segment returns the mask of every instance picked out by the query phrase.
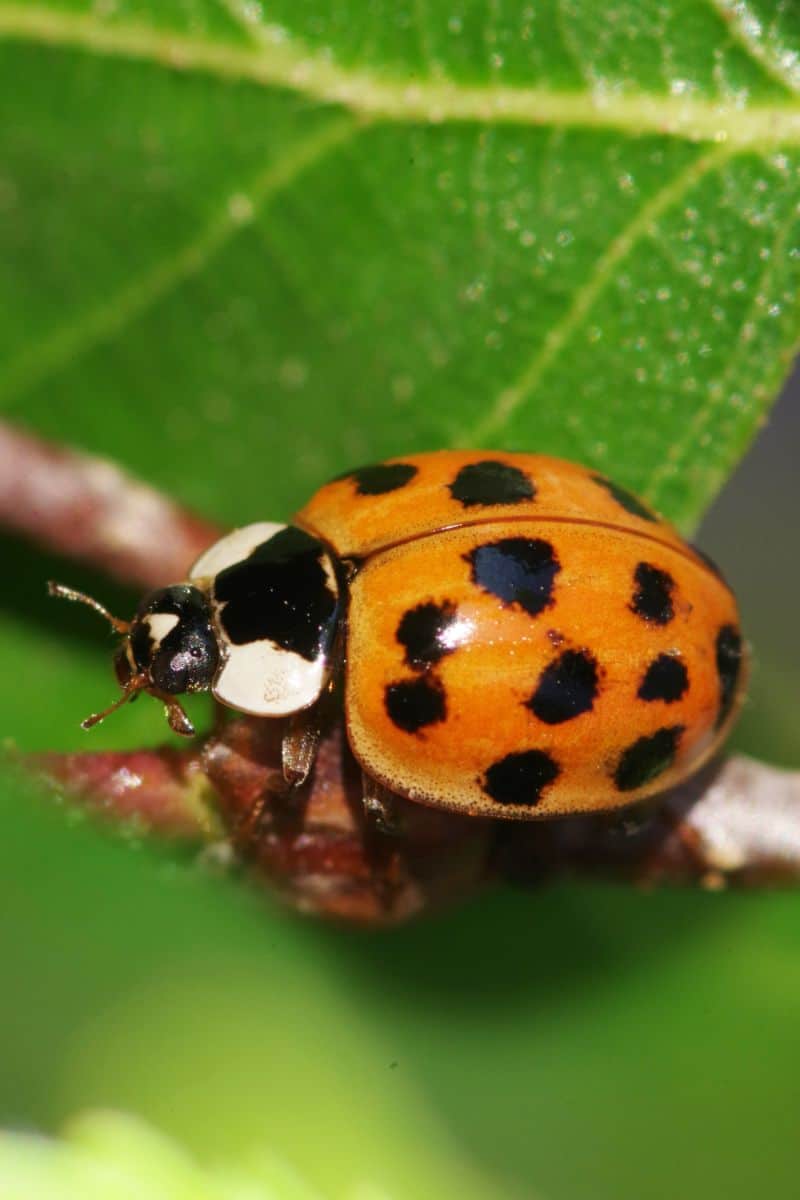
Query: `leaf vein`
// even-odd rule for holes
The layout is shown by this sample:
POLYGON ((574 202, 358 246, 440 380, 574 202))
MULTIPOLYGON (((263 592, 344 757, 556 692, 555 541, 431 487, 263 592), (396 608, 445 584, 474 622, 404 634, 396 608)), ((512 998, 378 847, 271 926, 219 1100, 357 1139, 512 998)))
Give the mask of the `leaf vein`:
POLYGON ((556 361, 573 335, 585 320, 605 288, 614 278, 616 269, 643 236, 648 236, 658 218, 707 174, 730 156, 729 148, 718 147, 699 156, 669 181, 644 205, 597 259, 591 275, 576 293, 570 306, 559 322, 551 328, 531 361, 513 383, 500 392, 490 410, 474 429, 466 444, 479 444, 497 432, 536 389, 545 373, 556 361))
POLYGON ((687 455, 720 407, 730 400, 727 387, 737 370, 752 339, 752 327, 759 311, 764 305, 766 291, 778 265, 789 233, 797 217, 795 204, 790 204, 786 218, 780 222, 776 230, 769 257, 755 287, 752 301, 741 325, 737 342, 730 355, 725 369, 705 401, 695 412, 685 428, 681 437, 673 442, 668 452, 653 472, 642 490, 642 496, 657 508, 660 488, 666 480, 677 472, 687 455))
POLYGON ((797 54, 781 50, 776 55, 763 39, 762 23, 744 0, 708 0, 711 8, 724 22, 732 41, 739 45, 756 65, 772 79, 794 94, 800 94, 800 60, 797 54))
POLYGON ((716 101, 689 96, 677 97, 653 93, 564 92, 541 86, 471 85, 445 79, 414 81, 347 67, 308 52, 304 46, 287 38, 273 41, 265 28, 257 45, 228 45, 193 36, 158 30, 133 22, 107 22, 90 13, 63 12, 35 4, 0 4, 0 38, 14 39, 148 62, 168 69, 198 72, 221 78, 287 89, 322 104, 343 106, 366 117, 391 122, 496 122, 529 126, 547 125, 613 130, 636 136, 648 133, 739 146, 800 144, 800 106, 793 97, 781 104, 755 104, 745 108, 734 99, 716 101))
POLYGON ((97 307, 24 351, 10 363, 0 379, 0 405, 11 406, 22 396, 95 347, 116 338, 136 319, 187 279, 200 274, 237 233, 244 229, 274 196, 290 185, 305 171, 349 140, 364 124, 344 116, 335 119, 292 147, 291 151, 261 169, 245 190, 230 192, 225 206, 199 233, 173 254, 163 259, 97 307))
POLYGON ((261 42, 258 29, 254 27, 254 23, 246 15, 239 0, 217 0, 219 7, 238 27, 251 43, 260 46, 261 42))

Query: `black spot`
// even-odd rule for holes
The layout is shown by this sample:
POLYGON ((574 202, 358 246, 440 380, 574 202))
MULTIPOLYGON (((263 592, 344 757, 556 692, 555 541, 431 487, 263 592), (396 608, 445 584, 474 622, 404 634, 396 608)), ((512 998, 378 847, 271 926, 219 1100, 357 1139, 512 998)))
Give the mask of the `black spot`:
POLYGON ((339 612, 338 600, 331 587, 323 564, 326 552, 320 541, 290 525, 256 548, 247 558, 221 571, 214 581, 214 597, 222 607, 219 620, 225 633, 232 643, 239 645, 261 640, 267 640, 310 661, 314 661, 329 650, 334 635, 339 612))
POLYGON ((637 694, 644 701, 661 701, 671 703, 681 699, 688 687, 688 672, 683 662, 677 657, 667 654, 661 654, 649 664, 637 694))
POLYGON ((727 587, 729 586, 722 571, 712 558, 708 554, 693 543, 689 543, 692 550, 704 563, 715 576, 727 587))
POLYGON ((675 586, 674 580, 667 572, 648 563, 640 562, 634 572, 635 588, 630 609, 644 620, 659 625, 667 625, 674 618, 674 607, 672 597, 675 586))
POLYGON ((204 690, 210 686, 219 663, 219 651, 207 598, 201 590, 191 585, 174 585, 150 592, 141 600, 131 627, 130 644, 136 666, 141 671, 148 671, 154 686, 167 693, 174 694, 204 690), (178 618, 177 624, 159 641, 153 636, 148 617, 158 614, 171 615, 178 618))
POLYGON ((591 710, 598 691, 598 666, 592 655, 583 650, 568 650, 548 665, 542 672, 536 690, 526 704, 541 721, 550 724, 560 724, 591 710))
POLYGON ((537 749, 510 754, 489 766, 480 787, 496 802, 505 805, 521 805, 533 807, 539 802, 543 790, 559 776, 560 768, 553 758, 546 752, 537 749))
POLYGON ((449 487, 452 497, 465 507, 513 504, 522 501, 534 500, 535 488, 530 478, 518 468, 498 461, 487 460, 463 467, 449 487))
POLYGON ((405 648, 405 661, 413 669, 425 669, 436 663, 443 657, 455 649, 455 645, 448 645, 446 639, 447 631, 456 619, 456 606, 447 600, 440 604, 432 602, 423 603, 405 613, 397 627, 396 638, 405 648))
POLYGON ((434 677, 427 675, 415 679, 389 684, 385 690, 385 707, 390 720, 399 728, 406 732, 415 733, 422 728, 443 721, 446 714, 446 705, 444 689, 440 681, 434 677))
POLYGON ((518 604, 532 615, 536 615, 552 603, 554 580, 561 568, 552 545, 544 540, 516 537, 480 545, 463 557, 471 564, 473 583, 501 599, 505 604, 518 604))
POLYGON ((651 522, 657 522, 659 518, 635 495, 619 485, 599 474, 593 474, 592 479, 606 490, 621 507, 631 514, 651 522))
POLYGON ((716 661, 720 687, 719 713, 717 719, 717 726, 722 725, 730 712, 735 698, 742 661, 742 640, 739 632, 733 624, 721 627, 716 639, 716 661))
POLYGON ((418 474, 418 468, 412 464, 402 463, 369 465, 346 473, 335 480, 351 479, 355 482, 357 494, 375 496, 392 492, 403 487, 418 474))
POLYGON ((663 773, 672 765, 677 749, 679 740, 685 728, 682 724, 663 728, 652 735, 641 737, 626 749, 621 756, 614 775, 614 781, 619 791, 628 791, 638 789, 663 773))

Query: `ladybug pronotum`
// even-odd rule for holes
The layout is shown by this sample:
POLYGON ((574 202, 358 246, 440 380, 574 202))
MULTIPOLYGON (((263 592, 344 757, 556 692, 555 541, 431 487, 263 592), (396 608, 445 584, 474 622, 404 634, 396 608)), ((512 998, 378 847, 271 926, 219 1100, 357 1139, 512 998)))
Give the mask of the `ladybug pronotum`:
POLYGON ((303 780, 313 766, 316 709, 342 678, 348 741, 364 772, 366 801, 385 790, 431 806, 479 816, 526 819, 621 807, 671 787, 691 774, 719 748, 741 706, 747 663, 734 597, 716 568, 637 498, 604 477, 575 464, 539 455, 444 451, 403 457, 348 473, 322 487, 289 525, 258 523, 233 531, 203 553, 183 581, 145 595, 131 623, 118 621, 89 598, 54 584, 55 593, 91 603, 125 636, 115 662, 123 694, 98 720, 143 689, 165 702, 173 730, 193 733, 176 696, 209 688, 220 705, 262 718, 290 718, 284 741, 284 771, 290 784, 303 780))

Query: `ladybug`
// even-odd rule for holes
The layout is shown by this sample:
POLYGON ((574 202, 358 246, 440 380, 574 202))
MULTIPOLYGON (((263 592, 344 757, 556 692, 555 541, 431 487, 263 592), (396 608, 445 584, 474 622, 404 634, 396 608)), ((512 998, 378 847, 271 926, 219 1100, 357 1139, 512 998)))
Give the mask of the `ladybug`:
POLYGON ((131 622, 118 621, 92 599, 55 584, 54 593, 95 606, 125 636, 115 662, 123 693, 113 706, 83 723, 93 724, 143 689, 162 700, 176 732, 194 733, 176 696, 208 689, 222 706, 263 718, 290 718, 284 738, 284 772, 290 784, 303 780, 313 766, 316 713, 342 677, 348 743, 364 772, 366 800, 385 790, 431 806, 483 817, 529 819, 626 806, 683 781, 720 747, 742 703, 747 665, 735 598, 714 564, 636 497, 603 476, 574 463, 534 454, 442 451, 399 458, 349 472, 322 487, 288 525, 261 522, 232 531, 201 555, 182 582, 146 594, 131 622))

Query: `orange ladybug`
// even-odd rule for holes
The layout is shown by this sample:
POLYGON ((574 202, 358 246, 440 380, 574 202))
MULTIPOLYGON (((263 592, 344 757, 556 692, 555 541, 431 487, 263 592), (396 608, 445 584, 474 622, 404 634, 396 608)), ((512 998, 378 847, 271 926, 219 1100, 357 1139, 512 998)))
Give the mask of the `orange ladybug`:
POLYGON ((380 787, 427 805, 479 816, 526 819, 621 807, 673 786, 693 772, 718 749, 736 717, 745 691, 746 659, 735 598, 714 566, 637 498, 599 474, 575 464, 541 455, 491 452, 443 451, 404 457, 350 472, 320 488, 289 526, 261 523, 233 531, 204 553, 182 582, 147 594, 131 623, 118 621, 87 597, 56 586, 57 593, 93 604, 126 636, 116 660, 123 693, 112 709, 143 689, 164 701, 174 730, 193 733, 176 695, 209 688, 221 705, 266 718, 291 717, 283 754, 287 780, 303 780, 313 764, 315 707, 343 673, 345 721, 349 743, 366 776, 366 794, 380 787))

